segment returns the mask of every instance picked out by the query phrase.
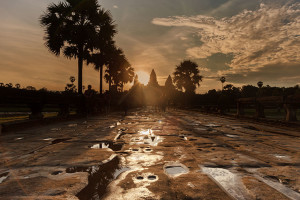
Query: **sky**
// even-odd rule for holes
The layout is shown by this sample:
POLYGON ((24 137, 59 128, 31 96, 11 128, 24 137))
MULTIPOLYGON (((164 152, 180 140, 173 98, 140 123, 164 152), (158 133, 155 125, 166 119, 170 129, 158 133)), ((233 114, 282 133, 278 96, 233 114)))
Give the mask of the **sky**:
MULTIPOLYGON (((238 87, 247 84, 255 85, 259 81, 263 81, 264 85, 279 86, 292 86, 300 84, 300 0, 175 0, 99 0, 99 4, 104 8, 110 11, 117 26, 118 32, 115 38, 117 45, 123 49, 129 61, 136 71, 144 75, 154 69, 158 77, 158 82, 163 85, 168 75, 172 75, 176 66, 186 59, 192 60, 199 65, 200 73, 204 78, 196 93, 204 93, 211 89, 221 89, 220 76, 226 76, 226 82, 238 87)), ((39 88, 45 87, 51 90, 63 90, 71 75, 77 77, 77 61, 55 56, 48 51, 44 44, 44 32, 39 23, 39 18, 50 3, 56 3, 62 0, 14 0, 12 1, 0 1, 0 82, 13 84, 20 83, 22 87, 30 85, 39 88)), ((99 74, 94 70, 92 65, 84 65, 83 78, 83 85, 91 84, 95 89, 99 88, 99 74)))

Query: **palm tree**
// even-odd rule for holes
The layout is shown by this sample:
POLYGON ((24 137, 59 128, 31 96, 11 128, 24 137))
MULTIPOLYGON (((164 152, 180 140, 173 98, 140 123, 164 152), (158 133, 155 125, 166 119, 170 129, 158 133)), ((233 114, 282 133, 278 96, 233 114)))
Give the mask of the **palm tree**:
POLYGON ((106 82, 110 83, 109 84, 109 88, 111 88, 111 84, 114 84, 121 88, 119 89, 123 92, 123 85, 129 82, 132 82, 134 78, 134 70, 131 66, 131 65, 128 61, 123 52, 122 49, 118 48, 114 48, 114 50, 108 55, 107 66, 105 77, 106 82))
POLYGON ((70 78, 69 78, 71 83, 74 84, 75 80, 76 80, 74 76, 70 76, 70 78))
MULTIPOLYGON (((45 27, 45 35, 46 45, 51 52, 58 56, 60 55, 62 50, 63 55, 69 59, 74 58, 78 59, 78 90, 79 94, 82 94, 82 74, 83 60, 86 60, 94 49, 96 43, 104 30, 109 29, 107 23, 112 20, 109 13, 101 8, 97 0, 65 0, 65 2, 60 2, 56 4, 53 3, 49 5, 46 12, 42 15, 40 20, 43 27, 45 27)), ((114 29, 114 26, 109 28, 114 29)))
POLYGON ((262 80, 261 82, 260 80, 257 84, 259 88, 262 88, 263 84, 262 80))
POLYGON ((16 85, 15 83, 15 88, 20 89, 21 85, 17 83, 16 85))
POLYGON ((174 75, 174 80, 173 80, 177 89, 182 90, 184 87, 185 92, 188 93, 195 93, 196 87, 199 86, 200 86, 200 81, 202 81, 203 76, 199 75, 198 65, 196 63, 189 60, 184 60, 184 61, 179 64, 181 65, 176 66, 175 72, 173 73, 174 75))
POLYGON ((222 92, 224 88, 223 89, 223 85, 226 81, 226 79, 223 75, 220 79, 220 80, 222 84, 222 92))
POLYGON ((93 62, 95 70, 99 70, 100 74, 100 85, 99 90, 101 95, 102 94, 103 88, 103 67, 106 65, 108 65, 112 55, 114 52, 116 48, 114 42, 112 40, 103 45, 99 41, 98 52, 92 54, 88 60, 87 61, 88 64, 93 62))

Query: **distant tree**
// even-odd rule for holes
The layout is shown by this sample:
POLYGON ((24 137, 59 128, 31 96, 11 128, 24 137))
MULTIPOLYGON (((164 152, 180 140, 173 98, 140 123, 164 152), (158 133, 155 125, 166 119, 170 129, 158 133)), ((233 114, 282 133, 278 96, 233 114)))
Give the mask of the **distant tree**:
POLYGON ((113 77, 114 83, 118 86, 119 86, 121 91, 123 91, 123 88, 126 83, 131 82, 133 81, 134 77, 134 70, 131 66, 131 65, 127 60, 126 58, 120 58, 121 60, 121 62, 119 66, 115 66, 118 68, 117 72, 116 77, 113 77))
POLYGON ((13 86, 13 84, 11 83, 9 83, 5 85, 5 87, 10 88, 14 87, 13 86))
POLYGON ((121 57, 125 57, 125 56, 122 49, 118 48, 115 46, 114 45, 112 49, 111 47, 109 54, 108 52, 106 59, 105 57, 106 63, 106 68, 104 77, 106 82, 109 84, 109 90, 110 90, 113 83, 113 78, 116 77, 117 72, 118 68, 119 67, 116 67, 120 65, 120 61, 121 57))
POLYGON ((17 83, 16 85, 15 83, 15 88, 20 89, 21 85, 17 83))
POLYGON ((0 87, 4 87, 5 86, 4 83, 0 83, 0 87))
POLYGON ((56 4, 53 3, 49 5, 46 12, 41 17, 41 24, 45 29, 45 35, 46 45, 53 54, 59 56, 62 50, 64 56, 68 58, 74 58, 78 59, 78 92, 82 95, 82 74, 83 60, 86 60, 94 49, 98 46, 97 42, 102 33, 114 28, 115 27, 109 27, 107 21, 111 21, 111 17, 108 11, 106 11, 100 7, 97 0, 65 0, 65 2, 60 2, 56 4))
POLYGON ((222 84, 222 91, 223 89, 223 85, 226 81, 226 79, 223 75, 220 79, 220 80, 222 84))
POLYGON ((242 97, 255 97, 257 93, 258 89, 257 87, 250 85, 244 85, 241 90, 241 93, 242 97))
POLYGON ((74 84, 75 80, 76 80, 74 76, 70 76, 69 80, 70 80, 71 83, 67 83, 65 89, 65 91, 70 92, 76 93, 77 91, 76 86, 74 84))
MULTIPOLYGON (((97 52, 94 52, 90 57, 88 60, 88 63, 92 63, 94 65, 94 69, 99 71, 100 75, 100 85, 99 89, 101 95, 102 94, 103 88, 103 72, 104 66, 108 66, 112 59, 116 59, 113 57, 117 50, 118 51, 115 45, 115 42, 111 40, 104 45, 99 46, 97 52)), ((98 42, 101 44, 101 41, 98 42)))
POLYGON ((196 63, 189 60, 185 60, 182 62, 177 66, 176 67, 174 74, 174 81, 176 88, 182 91, 184 88, 185 92, 186 93, 195 93, 196 87, 199 86, 200 86, 200 80, 201 82, 203 77, 200 75, 199 74, 198 66, 196 63))
POLYGON ((233 89, 233 85, 232 84, 228 84, 223 87, 224 89, 225 90, 229 91, 233 89))
POLYGON ((70 81, 73 85, 75 81, 76 80, 74 76, 70 76, 70 81))
POLYGON ((46 87, 44 87, 38 90, 41 92, 48 92, 48 89, 46 87))
POLYGON ((31 86, 27 86, 26 89, 27 90, 35 91, 37 89, 35 87, 31 86))
POLYGON ((262 80, 261 82, 260 80, 257 84, 259 88, 262 88, 263 84, 262 80))
POLYGON ((127 82, 132 82, 134 78, 134 70, 131 66, 131 65, 128 61, 123 52, 121 48, 116 48, 110 55, 108 60, 104 78, 109 84, 109 88, 111 88, 111 84, 115 84, 122 92, 124 84, 129 83, 127 82))

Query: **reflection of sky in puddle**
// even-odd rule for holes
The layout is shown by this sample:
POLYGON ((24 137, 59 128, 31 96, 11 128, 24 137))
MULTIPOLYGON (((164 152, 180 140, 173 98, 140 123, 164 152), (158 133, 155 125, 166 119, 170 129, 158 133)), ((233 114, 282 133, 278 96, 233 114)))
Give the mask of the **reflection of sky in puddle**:
POLYGON ((117 168, 113 175, 114 177, 115 180, 121 173, 131 170, 131 168, 125 167, 119 169, 118 170, 117 168))
POLYGON ((279 159, 291 160, 290 159, 290 157, 285 155, 279 154, 273 154, 273 156, 279 159))
POLYGON ((148 130, 143 130, 139 131, 139 134, 144 135, 152 135, 153 133, 151 129, 146 129, 148 130))
POLYGON ((138 132, 138 133, 143 136, 138 137, 134 137, 132 138, 130 143, 131 145, 135 144, 140 145, 145 144, 153 146, 157 146, 159 143, 163 141, 163 138, 159 136, 156 136, 151 129, 146 129, 148 130, 142 130, 138 132))
POLYGON ((104 143, 100 143, 102 144, 96 144, 90 147, 93 149, 102 149, 100 148, 104 149, 108 149, 109 148, 109 144, 107 143, 108 144, 104 143))
POLYGON ((179 165, 180 166, 169 166, 165 167, 165 170, 168 175, 173 176, 177 176, 187 172, 187 170, 183 168, 183 167, 179 165))
POLYGON ((8 178, 8 174, 10 173, 7 172, 5 173, 0 175, 0 183, 4 182, 4 180, 8 178))
POLYGON ((248 199, 246 198, 245 198, 245 194, 247 194, 247 193, 243 187, 241 186, 242 184, 239 177, 235 174, 226 169, 220 168, 211 168, 202 166, 201 168, 203 173, 210 175, 214 180, 218 183, 231 195, 236 199, 242 200, 243 199, 248 199))
POLYGON ((205 126, 210 127, 221 127, 221 125, 215 124, 208 124, 205 126))
POLYGON ((233 138, 237 138, 238 136, 237 135, 227 134, 225 135, 228 137, 233 138))

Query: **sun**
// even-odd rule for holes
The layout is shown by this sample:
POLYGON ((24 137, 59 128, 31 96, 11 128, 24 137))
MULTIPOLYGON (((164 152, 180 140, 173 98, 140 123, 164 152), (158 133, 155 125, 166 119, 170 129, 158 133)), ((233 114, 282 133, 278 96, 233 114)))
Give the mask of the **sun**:
POLYGON ((150 75, 147 73, 143 71, 137 71, 136 74, 138 75, 138 79, 141 84, 147 85, 149 81, 150 75))

